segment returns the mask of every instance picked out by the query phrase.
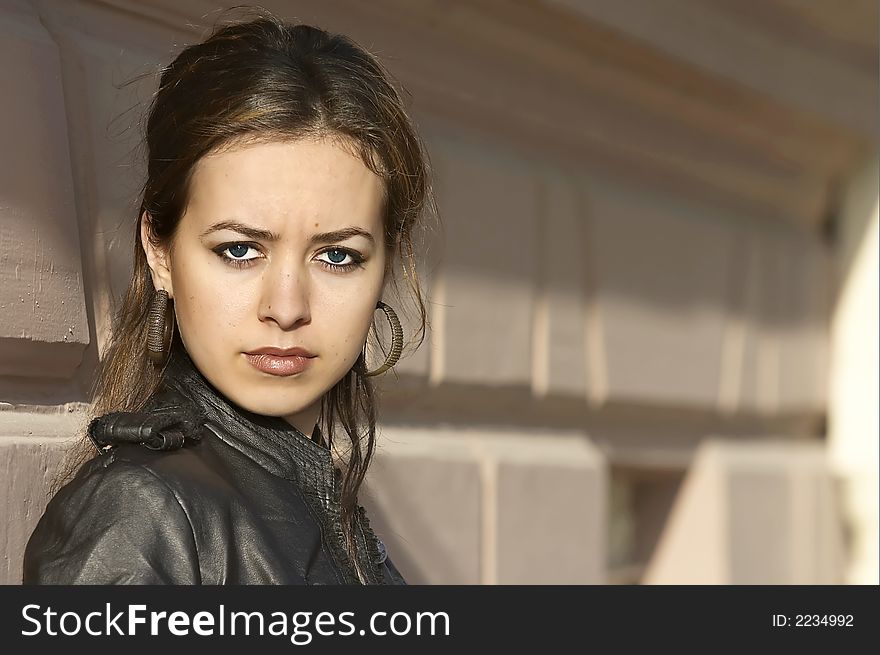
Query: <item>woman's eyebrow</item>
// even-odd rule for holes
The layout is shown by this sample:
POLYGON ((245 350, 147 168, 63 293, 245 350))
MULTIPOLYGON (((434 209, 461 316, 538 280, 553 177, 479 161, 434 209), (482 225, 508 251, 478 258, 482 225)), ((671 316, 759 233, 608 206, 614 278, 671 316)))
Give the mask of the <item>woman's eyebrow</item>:
POLYGON ((200 234, 200 239, 214 232, 224 230, 229 230, 237 232, 253 239, 272 242, 280 240, 279 236, 273 232, 244 224, 237 221, 227 220, 213 224, 200 234))
MULTIPOLYGON (((279 241, 280 237, 276 233, 235 221, 228 220, 213 224, 200 234, 202 238, 214 232, 222 230, 232 230, 253 239, 271 242, 279 241)), ((314 234, 309 239, 310 245, 344 240, 356 236, 361 236, 367 239, 371 244, 375 245, 375 240, 371 233, 354 225, 337 230, 314 234)))
POLYGON ((315 234, 310 237, 309 242, 312 245, 319 243, 324 243, 340 241, 357 236, 361 236, 367 239, 373 245, 376 243, 371 233, 361 228, 350 226, 338 230, 315 234))

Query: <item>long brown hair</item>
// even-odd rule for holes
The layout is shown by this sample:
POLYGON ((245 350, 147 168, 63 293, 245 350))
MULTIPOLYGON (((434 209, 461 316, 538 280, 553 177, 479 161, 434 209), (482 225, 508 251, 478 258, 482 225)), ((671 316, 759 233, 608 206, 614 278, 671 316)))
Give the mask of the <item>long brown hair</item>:
MULTIPOLYGON (((185 48, 161 73, 160 83, 150 106, 146 126, 147 173, 137 219, 146 213, 151 241, 168 246, 185 211, 194 167, 203 156, 240 143, 323 137, 336 138, 351 146, 368 168, 381 177, 385 185, 384 231, 391 285, 399 293, 398 272, 407 284, 399 299, 408 298, 415 314, 409 348, 417 348, 425 338, 426 312, 416 265, 416 227, 423 227, 427 207, 434 208, 427 155, 392 78, 376 58, 348 38, 307 25, 286 23, 263 8, 249 8, 257 17, 219 22, 205 41, 185 48)), ((138 411, 156 390, 162 374, 146 355, 148 306, 155 293, 139 230, 135 230, 133 273, 124 300, 116 312, 112 333, 93 388, 92 417, 116 411, 138 411)), ((323 397, 319 425, 330 447, 339 431, 347 438, 341 496, 342 525, 350 555, 357 566, 353 519, 357 509, 357 497, 374 452, 377 402, 362 353, 352 369, 323 397)), ((83 451, 69 463, 68 474, 80 465, 88 454, 83 451)))

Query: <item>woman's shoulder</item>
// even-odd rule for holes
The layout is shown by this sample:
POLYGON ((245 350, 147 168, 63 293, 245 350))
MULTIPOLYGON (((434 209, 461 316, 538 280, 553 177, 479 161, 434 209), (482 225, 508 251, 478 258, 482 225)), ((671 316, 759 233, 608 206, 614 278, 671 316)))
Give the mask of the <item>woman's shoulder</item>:
POLYGON ((206 415, 200 407, 174 389, 165 387, 153 394, 140 410, 110 412, 96 417, 88 424, 87 435, 99 455, 84 467, 83 474, 115 477, 138 476, 146 481, 159 482, 171 487, 191 481, 206 480, 207 466, 200 446, 204 437, 211 437, 212 433, 206 426, 206 415))
POLYGON ((117 519, 129 509, 134 516, 151 503, 175 499, 173 472, 184 467, 174 465, 174 461, 186 456, 185 451, 147 454, 146 449, 135 445, 121 445, 114 447, 82 464, 74 476, 54 494, 46 509, 45 516, 60 518, 64 516, 107 516, 117 519))
POLYGON ((97 417, 89 424, 88 435, 98 450, 50 500, 26 546, 23 579, 25 583, 55 583, 190 582, 198 572, 194 533, 190 507, 192 498, 197 497, 203 502, 220 494, 193 493, 197 490, 222 485, 222 475, 210 469, 199 453, 199 417, 165 398, 152 399, 141 412, 115 412, 97 417), (160 564, 153 562, 156 557, 163 560, 160 564))
POLYGON ((153 496, 165 493, 177 495, 180 487, 193 480, 204 479, 204 463, 198 455, 197 446, 165 451, 151 449, 139 444, 117 444, 99 454, 83 464, 66 485, 59 490, 55 497, 68 497, 85 495, 89 497, 100 490, 103 495, 118 491, 126 492, 128 496, 146 494, 153 496))
POLYGON ((194 580, 198 570, 193 528, 166 463, 174 458, 174 454, 146 460, 134 445, 115 448, 111 453, 97 456, 83 465, 74 477, 53 496, 29 540, 25 551, 23 582, 45 584, 152 582, 181 582, 194 580))

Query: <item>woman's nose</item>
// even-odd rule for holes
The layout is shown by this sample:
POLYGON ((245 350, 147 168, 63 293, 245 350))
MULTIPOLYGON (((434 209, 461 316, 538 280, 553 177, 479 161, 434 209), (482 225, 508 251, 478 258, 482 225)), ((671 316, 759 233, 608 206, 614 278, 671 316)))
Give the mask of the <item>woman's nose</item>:
POLYGON ((270 265, 266 270, 262 279, 261 300, 259 308, 259 320, 264 321, 274 321, 281 328, 287 330, 310 321, 309 294, 307 274, 302 267, 288 263, 274 267, 270 265))

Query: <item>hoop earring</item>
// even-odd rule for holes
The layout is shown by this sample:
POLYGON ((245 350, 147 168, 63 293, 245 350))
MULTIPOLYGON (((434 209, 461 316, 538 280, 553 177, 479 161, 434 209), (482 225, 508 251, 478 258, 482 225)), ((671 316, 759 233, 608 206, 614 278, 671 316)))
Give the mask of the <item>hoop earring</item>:
POLYGON ((385 362, 378 369, 364 373, 364 377, 369 377, 379 375, 387 371, 395 365, 399 359, 403 348, 403 331, 399 320, 393 309, 388 305, 381 301, 377 303, 376 309, 382 309, 391 326, 392 336, 392 345, 385 362))
POLYGON ((162 365, 169 352, 174 330, 174 316, 172 306, 169 300, 169 294, 163 289, 156 292, 150 304, 147 321, 148 325, 147 348, 147 354, 150 360, 158 366, 162 365))

